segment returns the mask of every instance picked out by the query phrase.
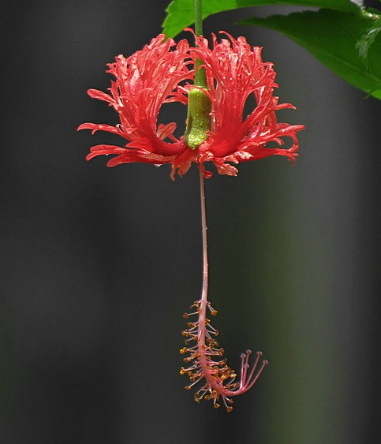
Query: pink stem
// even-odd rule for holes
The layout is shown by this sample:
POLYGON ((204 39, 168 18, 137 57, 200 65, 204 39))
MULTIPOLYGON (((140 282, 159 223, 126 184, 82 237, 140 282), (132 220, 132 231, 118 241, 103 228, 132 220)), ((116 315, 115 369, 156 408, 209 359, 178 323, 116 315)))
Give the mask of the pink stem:
POLYGON ((208 261, 207 238, 206 210, 205 201, 205 189, 204 185, 203 164, 200 164, 199 167, 200 191, 201 215, 202 227, 202 235, 203 257, 203 276, 201 298, 199 319, 198 334, 199 341, 198 342, 199 346, 205 343, 205 328, 206 310, 208 299, 208 261))
POLYGON ((202 230, 203 258, 203 275, 202 292, 201 299, 206 310, 208 291, 208 264, 207 229, 206 218, 205 195, 204 179, 203 170, 203 166, 202 163, 199 167, 200 185, 200 194, 201 208, 202 230))
POLYGON ((198 345, 200 356, 200 364, 204 375, 209 384, 214 388, 218 387, 213 377, 210 373, 205 353, 205 345, 206 315, 208 300, 208 258, 207 235, 206 210, 205 199, 204 173, 203 164, 199 164, 200 194, 201 211, 202 233, 203 259, 203 275, 201 299, 198 328, 198 345))

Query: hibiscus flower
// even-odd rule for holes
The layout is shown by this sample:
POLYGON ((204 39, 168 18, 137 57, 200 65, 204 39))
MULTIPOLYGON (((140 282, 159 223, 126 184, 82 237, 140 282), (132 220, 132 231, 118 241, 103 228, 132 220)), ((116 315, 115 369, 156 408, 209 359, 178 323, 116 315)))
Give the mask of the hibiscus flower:
POLYGON ((105 124, 83 123, 78 130, 89 129, 94 133, 99 130, 114 133, 128 140, 124 146, 100 144, 92 147, 87 159, 102 155, 114 155, 107 163, 109 167, 125 163, 142 162, 156 165, 171 164, 172 168, 171 176, 173 180, 177 170, 181 177, 187 172, 194 161, 208 178, 213 174, 205 169, 205 162, 213 162, 219 174, 236 176, 238 171, 234 164, 260 159, 274 155, 285 156, 294 162, 298 148, 297 132, 305 126, 277 122, 276 111, 285 108, 294 108, 290 103, 278 104, 278 97, 273 95, 276 74, 271 63, 263 63, 260 47, 251 48, 243 36, 236 39, 225 33, 220 34, 227 35, 219 40, 214 34, 211 47, 203 36, 196 37, 196 44, 193 48, 185 39, 178 43, 162 34, 155 38, 141 50, 126 58, 120 54, 107 71, 115 77, 108 94, 91 88, 88 92, 90 96, 106 102, 118 112, 120 123, 114 126, 105 124), (186 135, 178 138, 174 135, 177 123, 158 124, 158 115, 163 104, 173 102, 188 104, 188 95, 196 91, 206 96, 210 104, 207 114, 209 124, 199 145, 193 146, 186 135), (207 87, 197 87, 193 86, 196 69, 205 69, 207 87), (250 97, 256 103, 245 118, 245 105, 250 97), (284 138, 289 138, 291 147, 282 148, 284 138))

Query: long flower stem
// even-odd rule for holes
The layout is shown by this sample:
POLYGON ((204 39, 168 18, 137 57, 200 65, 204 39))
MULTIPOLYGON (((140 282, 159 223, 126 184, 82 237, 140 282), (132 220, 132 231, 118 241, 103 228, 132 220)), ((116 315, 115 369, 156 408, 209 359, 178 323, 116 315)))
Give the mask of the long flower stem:
MULTIPOLYGON (((199 344, 205 344, 205 329, 200 327, 200 325, 204 325, 206 317, 206 310, 208 298, 208 282, 209 278, 208 267, 208 255, 207 232, 206 212, 205 195, 204 172, 204 168, 203 164, 199 164, 199 178, 200 194, 201 216, 202 238, 203 261, 202 288, 200 304, 200 309, 199 326, 197 335, 199 344)), ((202 0, 195 0, 195 33, 197 37, 203 34, 202 9, 202 0)), ((197 58, 195 69, 195 85, 200 86, 206 86, 206 82, 205 69, 199 69, 200 62, 197 58)), ((200 93, 199 89, 194 91, 200 93)))
MULTIPOLYGON (((207 239, 206 209, 205 202, 205 192, 204 181, 203 166, 200 165, 199 171, 200 181, 200 198, 201 208, 202 230, 203 252, 203 276, 202 299, 203 301, 207 301, 208 283, 208 262, 207 239)), ((197 37, 203 34, 202 7, 202 0, 195 0, 195 33, 197 37)), ((199 82, 202 80, 197 76, 200 70, 196 68, 195 84, 198 85, 197 81, 199 82)), ((205 71, 203 74, 203 81, 205 78, 205 71)), ((206 83, 202 82, 205 84, 199 86, 204 86, 206 83)))
MULTIPOLYGON (((203 261, 203 271, 202 288, 199 309, 199 316, 197 336, 198 340, 198 347, 199 361, 202 373, 212 390, 217 390, 220 388, 215 378, 209 369, 210 363, 207 356, 205 344, 206 340, 205 336, 207 331, 206 327, 209 323, 207 316, 207 307, 211 305, 208 301, 208 285, 209 281, 208 262, 207 226, 206 215, 206 208, 204 171, 202 164, 199 167, 200 195, 201 215, 202 237, 203 261)), ((213 308, 212 312, 217 313, 213 308)), ((215 403, 216 407, 220 405, 215 403)))
POLYGON ((205 340, 205 330, 204 325, 206 317, 206 311, 208 300, 208 284, 209 280, 208 265, 208 256, 207 233, 206 211, 205 198, 205 193, 204 178, 203 169, 201 164, 199 169, 200 191, 201 216, 202 234, 203 263, 202 288, 200 304, 200 321, 199 325, 198 334, 199 344, 204 344, 205 340))
POLYGON ((208 294, 208 257, 207 234, 206 211, 205 199, 204 178, 203 169, 200 167, 199 175, 200 179, 200 197, 201 211, 202 233, 203 259, 203 274, 202 293, 201 300, 206 302, 208 294))

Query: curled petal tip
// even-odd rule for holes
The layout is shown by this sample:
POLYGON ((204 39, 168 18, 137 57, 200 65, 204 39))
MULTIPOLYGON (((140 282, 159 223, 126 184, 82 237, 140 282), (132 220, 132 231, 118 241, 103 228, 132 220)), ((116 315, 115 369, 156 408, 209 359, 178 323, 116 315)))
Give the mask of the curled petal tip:
POLYGON ((82 124, 77 127, 77 131, 82 131, 80 130, 88 129, 87 126, 88 124, 86 123, 84 123, 82 124))

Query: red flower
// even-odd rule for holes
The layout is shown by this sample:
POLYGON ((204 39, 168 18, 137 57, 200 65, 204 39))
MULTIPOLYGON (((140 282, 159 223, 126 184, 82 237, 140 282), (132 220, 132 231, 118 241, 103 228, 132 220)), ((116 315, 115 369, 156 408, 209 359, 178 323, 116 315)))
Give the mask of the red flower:
MULTIPOLYGON (((109 65, 109 71, 117 80, 112 82, 109 94, 91 88, 87 93, 92 97, 108 102, 119 114, 120 124, 114 126, 90 123, 81 124, 78 130, 91 129, 93 133, 100 130, 118 134, 129 141, 125 146, 103 145, 93 146, 87 160, 99 155, 117 155, 108 161, 108 166, 136 162, 149 163, 157 165, 172 164, 172 180, 177 169, 181 176, 187 172, 194 161, 202 168, 205 162, 212 161, 220 174, 235 176, 238 171, 232 164, 264 158, 273 155, 283 155, 294 161, 298 147, 297 132, 305 127, 277 122, 275 111, 285 108, 295 108, 290 104, 278 104, 278 98, 273 96, 276 75, 271 63, 262 63, 260 47, 254 47, 252 51, 244 37, 217 40, 214 34, 212 49, 204 37, 196 37, 197 47, 190 47, 185 39, 176 44, 172 39, 165 40, 165 35, 159 35, 141 50, 127 58, 121 55, 117 57, 115 63, 109 65), (196 149, 189 149, 182 136, 179 140, 173 135, 177 123, 156 125, 161 105, 170 102, 188 103, 187 95, 193 86, 195 59, 205 67, 208 89, 202 89, 212 102, 211 128, 205 141, 196 149), (272 142, 282 145, 284 136, 291 138, 292 146, 288 149, 268 148, 267 143, 272 142), (247 118, 243 117, 245 103, 251 94, 257 104, 247 118)), ((207 171, 203 174, 209 178, 212 174, 207 171)))

